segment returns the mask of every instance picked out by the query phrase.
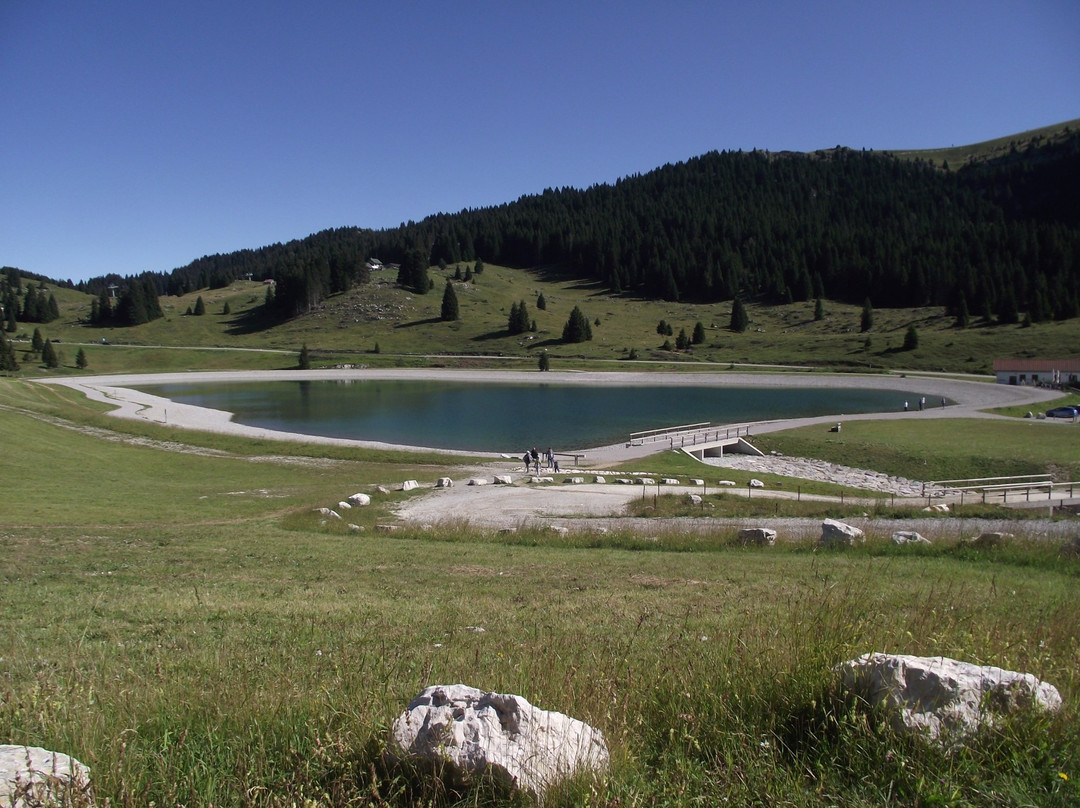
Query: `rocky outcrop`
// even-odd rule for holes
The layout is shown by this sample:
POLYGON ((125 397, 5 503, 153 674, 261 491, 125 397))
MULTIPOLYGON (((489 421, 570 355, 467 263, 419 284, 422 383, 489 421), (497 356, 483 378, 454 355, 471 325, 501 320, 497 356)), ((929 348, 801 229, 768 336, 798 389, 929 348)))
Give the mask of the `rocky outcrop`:
POLYGON ((69 806, 80 808, 93 805, 90 789, 90 771, 88 767, 69 755, 54 752, 38 747, 29 747, 17 745, 0 745, 0 804, 6 808, 37 808, 41 806, 69 806))
POLYGON ((560 713, 538 709, 520 696, 488 692, 458 684, 428 687, 418 695, 393 725, 388 750, 391 759, 421 761, 457 784, 466 784, 477 777, 492 776, 512 788, 527 791, 541 800, 549 787, 565 778, 586 770, 600 772, 609 766, 609 754, 602 734, 591 726, 560 713))
POLYGON ((899 731, 920 733, 931 739, 953 741, 962 739, 993 723, 995 717, 1030 709, 1059 710, 1063 701, 1056 688, 1030 674, 1011 671, 992 666, 980 666, 943 657, 924 657, 870 653, 840 665, 842 684, 846 690, 864 700, 873 707, 883 707, 890 712, 894 728, 899 731))
POLYGON ((821 545, 827 548, 834 547, 852 547, 856 542, 863 542, 865 538, 863 531, 860 529, 839 521, 831 519, 824 519, 821 525, 821 536, 820 541, 821 545))

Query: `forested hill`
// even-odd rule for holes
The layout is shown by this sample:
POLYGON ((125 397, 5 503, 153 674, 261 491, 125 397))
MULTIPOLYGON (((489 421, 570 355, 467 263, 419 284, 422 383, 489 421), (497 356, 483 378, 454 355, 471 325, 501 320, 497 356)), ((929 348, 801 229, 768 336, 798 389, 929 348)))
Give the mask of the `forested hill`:
MULTIPOLYGON (((496 207, 443 214, 382 231, 348 228, 327 230, 298 241, 202 258, 167 274, 146 274, 162 294, 225 284, 244 275, 277 279, 282 313, 295 315, 332 293, 366 281, 366 258, 398 263, 419 253, 431 264, 481 260, 513 267, 558 266, 605 283, 612 290, 665 299, 716 301, 738 296, 780 301, 823 297, 860 303, 869 297, 875 307, 963 304, 973 312, 1012 317, 1027 311, 1034 321, 1080 315, 1080 132, 1065 126, 1054 137, 1038 137, 998 157, 957 167, 841 148, 815 153, 715 152, 590 189, 551 189, 496 207)), ((94 293, 107 279, 96 279, 87 285, 94 293)))

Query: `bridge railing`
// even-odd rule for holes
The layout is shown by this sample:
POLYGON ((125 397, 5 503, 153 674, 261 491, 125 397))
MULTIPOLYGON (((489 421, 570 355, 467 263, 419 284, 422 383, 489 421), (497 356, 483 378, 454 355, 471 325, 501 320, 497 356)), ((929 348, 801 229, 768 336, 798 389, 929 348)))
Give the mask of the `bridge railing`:
POLYGON ((630 433, 629 445, 641 445, 658 441, 667 441, 672 448, 680 448, 718 441, 727 440, 750 435, 751 424, 719 425, 707 423, 699 423, 630 433))

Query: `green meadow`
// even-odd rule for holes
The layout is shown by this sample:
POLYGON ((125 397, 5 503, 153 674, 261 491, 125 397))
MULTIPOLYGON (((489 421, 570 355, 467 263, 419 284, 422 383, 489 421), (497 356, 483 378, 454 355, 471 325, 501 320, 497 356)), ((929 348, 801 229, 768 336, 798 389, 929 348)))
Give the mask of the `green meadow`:
MULTIPOLYGON (((946 541, 914 552, 898 552, 884 534, 849 552, 825 552, 801 542, 760 549, 736 547, 728 527, 690 541, 662 528, 656 541, 638 535, 568 536, 537 530, 505 535, 454 524, 382 532, 403 493, 378 494, 373 486, 462 474, 462 459, 234 439, 117 421, 71 392, 11 378, 0 380, 0 433, 5 436, 0 542, 5 560, 0 585, 0 737, 70 753, 92 767, 96 802, 114 806, 528 805, 528 798, 481 783, 463 792, 386 764, 382 755, 391 722, 424 686, 455 682, 522 695, 540 707, 562 711, 602 729, 612 753, 612 770, 597 779, 575 779, 547 796, 548 805, 1075 806, 1080 768, 1080 562, 1017 524, 1015 540, 985 552, 946 541), (863 653, 880 650, 949 657, 1031 672, 1060 688, 1066 706, 1060 715, 1026 715, 1000 723, 963 747, 945 750, 891 732, 881 714, 849 701, 837 690, 834 666, 863 653), (361 531, 330 523, 313 511, 361 490, 373 493, 373 505, 347 516, 361 531)), ((770 446, 900 471, 942 447, 930 470, 965 475, 1020 452, 1019 463, 1076 465, 1077 451, 1053 445, 1065 431, 1017 419, 988 432, 982 422, 951 422, 952 442, 934 423, 846 424, 842 443, 799 430, 767 437, 770 446)), ((668 452, 644 462, 656 473, 688 474, 693 462, 668 452)))

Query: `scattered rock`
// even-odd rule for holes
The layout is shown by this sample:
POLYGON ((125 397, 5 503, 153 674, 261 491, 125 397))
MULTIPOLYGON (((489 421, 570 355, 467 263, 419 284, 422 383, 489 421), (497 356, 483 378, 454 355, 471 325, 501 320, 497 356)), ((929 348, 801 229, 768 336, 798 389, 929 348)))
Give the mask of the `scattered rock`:
POLYGON ((352 506, 349 502, 345 501, 340 501, 337 505, 339 509, 348 510, 352 508, 352 506))
POLYGON ((549 476, 535 476, 531 478, 533 483, 554 483, 555 481, 553 477, 549 476))
POLYGON ((486 478, 470 478, 467 484, 469 486, 483 486, 490 484, 486 478))
POLYGON ((657 483, 654 479, 647 477, 641 477, 637 479, 639 484, 646 485, 654 485, 657 483))
POLYGON ((548 528, 550 531, 564 536, 569 534, 569 528, 559 525, 549 525, 548 528))
POLYGON ((898 545, 917 544, 930 545, 931 541, 915 531, 897 531, 892 534, 891 539, 893 543, 898 545))
POLYGON ((348 499, 353 505, 362 507, 370 504, 371 498, 368 494, 362 493, 356 493, 348 497, 348 499))
POLYGON ((437 488, 448 488, 453 487, 453 480, 448 477, 441 477, 436 481, 435 486, 437 488))
POLYGON ((512 475, 496 475, 494 478, 494 483, 498 485, 509 485, 513 483, 512 475))
POLYGON ((893 712, 893 725, 898 731, 919 732, 932 739, 955 739, 969 736, 985 725, 991 725, 995 717, 1034 708, 1057 710, 1063 705, 1058 689, 1029 674, 1014 672, 991 666, 980 666, 943 657, 925 657, 871 653, 840 665, 844 688, 874 706, 882 706, 893 712))
POLYGON ((662 478, 661 483, 665 485, 678 485, 680 484, 679 480, 672 478, 662 478))
POLYGON ((606 477, 602 475, 595 475, 593 478, 593 482, 597 484, 606 484, 607 482, 606 477))
POLYGON ((557 712, 540 710, 520 696, 487 692, 459 684, 428 687, 418 695, 393 725, 388 750, 391 759, 419 759, 457 784, 466 784, 476 777, 493 776, 510 787, 528 792, 541 801, 547 790, 561 780, 583 771, 603 772, 609 766, 609 756, 602 733, 586 724, 557 712))
POLYGON ((17 745, 0 745, 0 805, 12 808, 36 808, 40 806, 92 806, 90 771, 88 767, 69 755, 54 752, 38 747, 29 747, 17 745))
POLYGON ((777 534, 776 530, 762 527, 756 527, 754 528, 746 528, 738 530, 737 539, 742 545, 775 546, 777 534))
POLYGON ((924 512, 938 512, 945 513, 950 512, 950 508, 948 504, 944 503, 939 503, 925 507, 921 510, 924 512))
POLYGON ((851 547, 857 542, 862 542, 866 539, 862 530, 837 520, 824 519, 821 526, 822 531, 820 541, 821 545, 825 547, 851 547))
POLYGON ((625 485, 629 485, 634 484, 634 480, 630 478, 616 478, 616 483, 625 485))
POLYGON ((704 479, 698 478, 693 478, 689 481, 691 485, 698 486, 700 487, 705 485, 704 479))
POLYGON ((984 549, 989 549, 998 547, 1004 540, 1014 538, 1014 534, 1005 532, 984 532, 978 536, 969 539, 968 543, 977 548, 984 549))
POLYGON ((398 532, 402 530, 402 526, 398 525, 390 524, 376 524, 376 530, 380 532, 391 533, 398 532))
POLYGON ((358 525, 350 522, 347 526, 350 531, 357 532, 364 532, 364 527, 358 525))
POLYGON ((517 528, 513 527, 505 527, 498 530, 498 533, 504 535, 514 534, 517 532, 517 528))
POLYGON ((719 480, 717 485, 723 487, 731 487, 736 486, 736 482, 729 480, 719 480))
POLYGON ((329 508, 321 507, 315 510, 325 516, 336 519, 341 519, 342 517, 335 511, 329 508))
POLYGON ((564 479, 564 483, 569 484, 584 484, 584 477, 574 476, 576 477, 568 477, 564 479))
POLYGON ((390 493, 389 489, 382 485, 378 485, 374 488, 376 492, 383 495, 386 495, 390 493))
POLYGON ((688 502, 692 505, 701 505, 703 501, 702 497, 698 495, 694 494, 688 494, 687 496, 688 502))
POLYGON ((761 481, 753 477, 749 482, 749 486, 752 488, 764 488, 765 484, 761 481))
POLYGON ((408 480, 403 483, 401 489, 404 492, 412 491, 420 487, 416 480, 408 480))

